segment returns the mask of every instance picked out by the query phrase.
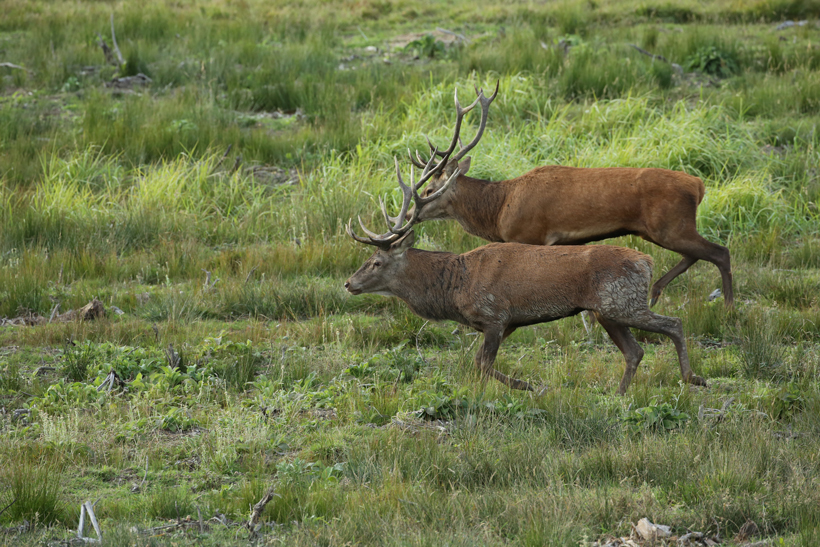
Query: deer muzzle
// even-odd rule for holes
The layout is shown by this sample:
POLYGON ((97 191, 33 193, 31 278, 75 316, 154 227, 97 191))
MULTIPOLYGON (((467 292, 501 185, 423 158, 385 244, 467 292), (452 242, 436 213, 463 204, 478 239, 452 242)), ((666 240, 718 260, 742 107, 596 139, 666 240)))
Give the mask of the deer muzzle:
POLYGON ((350 280, 347 280, 344 285, 345 289, 353 295, 357 295, 362 293, 362 289, 358 287, 355 287, 351 284, 350 280))

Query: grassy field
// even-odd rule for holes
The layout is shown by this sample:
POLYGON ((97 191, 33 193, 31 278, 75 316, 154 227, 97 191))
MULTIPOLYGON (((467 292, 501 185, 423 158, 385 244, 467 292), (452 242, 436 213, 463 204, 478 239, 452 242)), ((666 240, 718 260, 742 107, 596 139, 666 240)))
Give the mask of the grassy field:
MULTIPOLYGON (((595 1, 520 2, 379 0, 77 2, 0 0, 0 107, 0 318, 39 318, 41 325, 0 325, 0 545, 65 545, 76 532, 82 501, 94 502, 106 545, 248 544, 250 508, 271 490, 253 543, 297 545, 589 545, 627 535, 640 518, 671 526, 675 536, 698 530, 728 546, 766 540, 772 545, 820 545, 820 111, 820 3, 815 0, 595 1), (466 104, 474 84, 488 88, 501 81, 485 135, 473 153, 471 175, 498 180, 544 165, 663 167, 698 175, 708 187, 698 218, 700 233, 732 251, 736 304, 732 311, 707 297, 721 282, 716 267, 701 262, 669 285, 655 311, 683 318, 693 369, 709 381, 706 389, 681 384, 673 344, 651 333, 636 333, 647 354, 625 398, 615 395, 624 359, 599 326, 588 336, 579 317, 518 330, 500 349, 498 369, 551 389, 537 397, 482 380, 472 364, 481 336, 453 323, 425 323, 394 298, 347 295, 342 285, 372 251, 347 237, 342 227, 356 214, 378 227, 378 195, 400 205, 392 157, 452 135, 454 88, 466 104), (96 296, 108 310, 105 319, 61 322, 58 314, 84 306, 96 296), (112 18, 123 60, 106 61, 98 35, 113 49, 112 18), (142 73, 151 79, 143 86, 112 80, 142 73), (103 382, 113 370, 124 383, 110 388, 103 382), (748 538, 738 532, 751 519, 758 531, 748 538)), ((452 222, 430 222, 416 228, 420 248, 462 252, 484 244, 452 222)), ((607 241, 652 254, 657 278, 680 256, 631 237, 607 241)))

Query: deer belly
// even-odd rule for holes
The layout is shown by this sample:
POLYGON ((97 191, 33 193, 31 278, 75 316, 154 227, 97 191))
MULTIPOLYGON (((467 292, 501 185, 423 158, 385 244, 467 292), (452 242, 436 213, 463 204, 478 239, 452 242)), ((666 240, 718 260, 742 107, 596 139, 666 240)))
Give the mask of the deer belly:
POLYGON ((522 326, 527 325, 547 322, 577 314, 583 309, 578 307, 576 303, 565 301, 541 301, 537 299, 529 302, 524 306, 513 308, 511 311, 511 324, 522 326))
POLYGON ((559 232, 555 232, 548 234, 544 242, 545 245, 574 245, 603 240, 615 237, 631 234, 635 232, 622 226, 613 226, 591 226, 576 230, 559 232))

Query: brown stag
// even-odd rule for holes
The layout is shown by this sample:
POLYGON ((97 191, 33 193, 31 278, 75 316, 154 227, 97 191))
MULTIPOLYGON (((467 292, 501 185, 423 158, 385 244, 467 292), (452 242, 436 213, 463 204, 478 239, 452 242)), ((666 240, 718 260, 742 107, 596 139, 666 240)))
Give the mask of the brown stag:
MULTIPOLYGON (((517 178, 496 182, 468 177, 471 157, 464 157, 479 142, 485 129, 490 105, 498 93, 498 85, 489 99, 477 89, 478 99, 466 108, 460 106, 456 91, 455 100, 457 113, 454 135, 448 149, 438 151, 429 140, 431 158, 441 157, 421 197, 439 195, 438 199, 427 201, 421 211, 409 212, 419 220, 454 219, 469 233, 492 242, 516 242, 537 245, 578 245, 624 235, 633 234, 683 256, 682 260, 652 285, 650 306, 655 304, 665 286, 700 259, 714 263, 721 272, 725 304, 730 307, 734 301, 729 249, 702 238, 696 227, 697 208, 704 196, 705 188, 701 179, 682 172, 655 168, 582 168, 558 166, 539 167, 517 178), (480 102, 482 111, 479 128, 471 142, 457 151, 463 117, 480 102), (439 191, 455 172, 459 173, 444 192, 439 191)), ((417 152, 409 157, 416 167, 424 169, 425 163, 417 152)))
POLYGON ((630 327, 661 333, 672 339, 676 348, 683 380, 705 386, 705 381, 690 369, 681 319, 658 315, 648 310, 647 297, 652 274, 652 258, 632 249, 604 245, 552 247, 527 245, 518 243, 492 243, 461 255, 412 249, 415 237, 412 228, 425 204, 439 198, 458 178, 458 170, 452 173, 437 192, 423 198, 417 191, 435 172, 431 157, 416 184, 412 170, 410 186, 404 184, 396 161, 397 175, 404 197, 401 214, 394 219, 389 217, 382 201, 381 206, 389 231, 380 235, 367 229, 359 217, 359 222, 367 237, 359 237, 348 223, 347 232, 357 241, 376 246, 377 250, 344 285, 351 294, 371 293, 399 297, 418 315, 429 320, 453 320, 484 333, 484 341, 474 360, 479 370, 512 388, 534 391, 530 384, 498 372, 493 366, 500 343, 519 327, 551 321, 587 310, 592 312, 624 355, 626 367, 617 392, 624 395, 644 354, 631 332, 630 327), (409 219, 405 221, 411 199, 415 203, 409 219))

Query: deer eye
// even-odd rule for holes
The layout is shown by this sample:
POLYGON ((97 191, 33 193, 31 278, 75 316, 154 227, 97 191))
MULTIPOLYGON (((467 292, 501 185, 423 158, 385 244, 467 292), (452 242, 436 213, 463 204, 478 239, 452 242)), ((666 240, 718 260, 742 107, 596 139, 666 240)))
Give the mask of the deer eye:
POLYGON ((373 264, 374 267, 378 267, 382 265, 382 262, 378 260, 375 260, 373 264))

